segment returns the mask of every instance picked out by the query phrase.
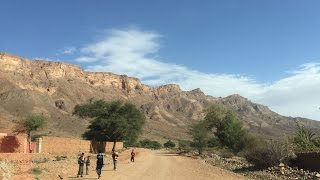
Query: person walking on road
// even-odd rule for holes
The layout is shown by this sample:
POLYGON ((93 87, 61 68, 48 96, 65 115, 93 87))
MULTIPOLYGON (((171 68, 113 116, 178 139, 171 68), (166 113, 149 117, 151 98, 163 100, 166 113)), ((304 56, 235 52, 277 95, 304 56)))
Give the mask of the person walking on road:
POLYGON ((134 160, 136 153, 135 154, 134 149, 132 149, 131 156, 131 162, 134 162, 134 160))
POLYGON ((85 162, 86 168, 86 175, 89 175, 90 161, 90 156, 87 156, 87 158, 85 162))
POLYGON ((83 172, 85 160, 84 157, 84 153, 82 153, 78 159, 78 163, 79 167, 77 177, 81 176, 82 178, 83 176, 83 172))
POLYGON ((113 151, 112 156, 113 160, 114 170, 117 170, 117 164, 118 156, 119 158, 118 152, 113 151))
POLYGON ((102 168, 104 164, 104 155, 100 150, 97 156, 96 169, 98 176, 98 180, 101 176, 102 170, 102 168))

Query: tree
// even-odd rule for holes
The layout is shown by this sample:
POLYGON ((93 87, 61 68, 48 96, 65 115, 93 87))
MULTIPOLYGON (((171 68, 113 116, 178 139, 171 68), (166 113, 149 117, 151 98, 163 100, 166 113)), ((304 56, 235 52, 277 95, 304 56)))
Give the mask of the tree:
POLYGON ((107 102, 103 100, 99 100, 92 103, 81 105, 77 105, 73 113, 83 118, 86 117, 94 118, 91 123, 88 127, 88 131, 87 131, 82 135, 86 139, 96 141, 110 141, 114 142, 113 147, 113 151, 117 141, 124 141, 127 146, 133 145, 136 141, 140 133, 141 133, 145 118, 144 114, 140 111, 132 104, 128 103, 124 103, 120 101, 107 102))
POLYGON ((208 138, 208 134, 207 125, 206 121, 201 120, 199 123, 192 125, 190 129, 189 128, 189 133, 190 133, 193 139, 192 146, 198 149, 199 154, 202 154, 203 150, 207 145, 208 138))
POLYGON ((217 137, 213 137, 208 140, 208 144, 207 144, 209 148, 220 147, 221 146, 218 138, 217 137))
POLYGON ((174 148, 176 145, 173 141, 169 140, 165 143, 164 142, 164 147, 167 148, 174 148))
POLYGON ((42 128, 47 124, 47 120, 45 116, 37 114, 32 114, 28 116, 27 115, 26 119, 22 120, 18 125, 15 131, 19 133, 22 132, 23 132, 27 133, 29 145, 29 151, 31 151, 31 139, 33 132, 38 130, 42 128))
POLYGON ((242 150, 245 146, 246 142, 247 132, 242 128, 242 124, 238 121, 236 117, 232 112, 228 112, 224 119, 221 123, 216 126, 216 130, 215 135, 218 139, 221 145, 229 148, 235 152, 238 152, 242 150))
POLYGON ((213 105, 212 105, 205 110, 206 115, 204 119, 206 120, 208 124, 208 128, 211 129, 221 124, 225 117, 228 112, 228 110, 221 105, 217 104, 213 105))
POLYGON ((228 110, 223 107, 218 105, 213 105, 215 106, 212 106, 206 110, 207 113, 205 117, 205 121, 207 122, 209 130, 211 130, 215 136, 218 140, 220 145, 223 147, 223 146, 227 147, 232 150, 232 151, 237 152, 241 151, 245 147, 247 139, 248 139, 248 135, 247 131, 243 129, 242 123, 238 120, 235 114, 229 110, 228 110))

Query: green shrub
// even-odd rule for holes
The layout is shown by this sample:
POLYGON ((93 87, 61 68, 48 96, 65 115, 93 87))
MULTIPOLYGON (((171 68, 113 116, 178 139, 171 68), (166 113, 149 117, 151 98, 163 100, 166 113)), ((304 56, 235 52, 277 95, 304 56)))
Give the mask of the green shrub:
POLYGON ((149 147, 152 142, 152 141, 148 139, 143 139, 145 140, 142 140, 139 142, 141 147, 145 147, 143 148, 149 147))
POLYGON ((33 168, 32 169, 31 168, 32 174, 36 175, 36 176, 41 174, 42 172, 43 171, 39 168, 33 168))
POLYGON ((296 150, 299 151, 316 151, 320 149, 319 138, 320 137, 316 137, 316 134, 309 129, 304 126, 297 125, 297 131, 295 135, 292 140, 292 141, 296 147, 296 150))
POLYGON ((57 161, 61 161, 66 159, 68 157, 66 156, 55 156, 55 160, 57 161))
POLYGON ((146 148, 149 149, 161 149, 162 145, 157 141, 152 141, 148 139, 143 139, 145 140, 140 141, 140 147, 146 148))
POLYGON ((207 141, 209 142, 207 143, 209 148, 220 147, 221 146, 218 139, 215 137, 211 138, 207 141))
POLYGON ((41 158, 43 159, 38 159, 32 160, 32 162, 37 164, 44 163, 48 162, 50 160, 47 158, 41 158))
POLYGON ((152 141, 151 146, 151 148, 156 149, 161 149, 162 147, 162 145, 157 141, 152 141))
POLYGON ((173 148, 177 145, 175 143, 170 140, 168 141, 165 143, 164 142, 164 147, 167 148, 173 148))

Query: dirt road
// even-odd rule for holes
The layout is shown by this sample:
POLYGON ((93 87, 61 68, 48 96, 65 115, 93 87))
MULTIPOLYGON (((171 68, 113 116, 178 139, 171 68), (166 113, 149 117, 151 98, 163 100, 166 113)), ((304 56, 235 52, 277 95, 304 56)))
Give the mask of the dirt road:
MULTIPOLYGON (((112 165, 110 164, 106 165, 103 170, 101 179, 104 180, 170 180, 214 180, 212 179, 220 180, 245 179, 241 176, 228 171, 209 165, 202 161, 186 157, 179 156, 175 154, 169 154, 162 151, 158 151, 140 150, 139 148, 136 159, 135 163, 130 163, 129 156, 130 152, 129 151, 121 153, 121 157, 118 164, 118 170, 116 171, 112 170, 112 165)), ((91 175, 85 177, 82 179, 97 179, 95 172, 92 172, 91 175)))

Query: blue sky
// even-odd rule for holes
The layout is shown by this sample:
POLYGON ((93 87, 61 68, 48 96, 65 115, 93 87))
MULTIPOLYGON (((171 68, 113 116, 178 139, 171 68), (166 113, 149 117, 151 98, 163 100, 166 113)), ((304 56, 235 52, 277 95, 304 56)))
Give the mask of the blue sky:
POLYGON ((215 96, 226 96, 231 94, 238 93, 256 102, 267 105, 273 110, 281 114, 292 116, 301 116, 320 120, 320 97, 319 93, 320 87, 320 20, 320 1, 275 0, 265 1, 248 0, 200 1, 141 1, 118 0, 110 1, 92 1, 76 0, 60 1, 32 0, 26 1, 2 0, 0 15, 0 51, 3 51, 34 59, 57 60, 80 65, 85 69, 92 71, 106 71, 133 76, 140 78, 144 83, 155 86, 167 83, 178 83, 185 91, 199 87, 207 94, 215 96))

